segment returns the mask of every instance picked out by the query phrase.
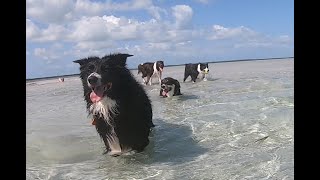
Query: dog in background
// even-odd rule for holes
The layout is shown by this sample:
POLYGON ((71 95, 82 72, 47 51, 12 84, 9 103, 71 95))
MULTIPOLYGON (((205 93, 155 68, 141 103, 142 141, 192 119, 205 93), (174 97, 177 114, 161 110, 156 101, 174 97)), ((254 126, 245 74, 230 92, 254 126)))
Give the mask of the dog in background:
POLYGON ((207 80, 205 76, 205 75, 209 73, 209 70, 208 63, 198 63, 194 64, 190 63, 185 65, 185 69, 183 82, 190 76, 193 83, 195 83, 197 78, 199 78, 205 81, 207 80))
POLYGON ((180 89, 180 83, 176 79, 169 77, 167 77, 163 79, 162 78, 161 83, 160 96, 165 97, 170 97, 180 95, 182 95, 180 89))
POLYGON ((150 128, 154 127, 152 120, 152 109, 151 102, 144 89, 135 79, 126 66, 127 57, 133 56, 128 54, 110 54, 101 58, 97 57, 91 57, 73 61, 76 63, 80 64, 80 77, 82 81, 84 96, 88 113, 93 116, 95 128, 102 139, 105 145, 107 153, 113 156, 117 156, 130 151, 142 152, 149 143, 149 138, 150 128))
POLYGON ((160 84, 161 84, 161 80, 162 74, 164 67, 164 61, 157 61, 153 63, 151 62, 146 62, 138 65, 138 76, 141 72, 142 73, 142 77, 144 84, 148 85, 147 84, 149 83, 149 85, 152 85, 152 78, 156 76, 157 76, 159 83, 160 84), (146 80, 145 81, 145 76, 148 79, 146 80))

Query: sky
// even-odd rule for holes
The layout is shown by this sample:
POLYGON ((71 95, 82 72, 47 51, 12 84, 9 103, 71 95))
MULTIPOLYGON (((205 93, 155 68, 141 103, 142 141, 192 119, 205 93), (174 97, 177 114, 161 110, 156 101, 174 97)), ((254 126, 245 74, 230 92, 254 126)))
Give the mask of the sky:
POLYGON ((227 60, 282 57, 294 57, 294 0, 288 0, 165 0, 56 0, 26 0, 26 79, 79 73, 79 65, 72 61, 92 56, 102 56, 112 53, 127 53, 135 55, 127 59, 128 68, 137 68, 138 64, 145 62, 153 62, 162 59, 166 65, 227 60))

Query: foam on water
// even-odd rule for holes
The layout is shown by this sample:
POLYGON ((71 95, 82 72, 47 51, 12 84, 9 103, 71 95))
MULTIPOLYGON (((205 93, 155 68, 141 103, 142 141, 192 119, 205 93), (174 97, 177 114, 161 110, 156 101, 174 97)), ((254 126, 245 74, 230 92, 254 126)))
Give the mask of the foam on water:
MULTIPOLYGON (((159 93, 160 88, 157 82, 152 86, 143 86, 152 101, 155 127, 151 134, 149 146, 142 153, 130 154, 114 158, 103 154, 103 144, 94 127, 90 125, 90 119, 87 115, 80 78, 76 77, 66 77, 64 83, 60 83, 56 80, 41 80, 27 83, 26 101, 27 105, 27 179, 197 179, 293 179, 294 166, 293 151, 294 138, 293 133, 294 118, 293 113, 294 106, 293 89, 293 59, 286 60, 274 60, 209 64, 210 72, 208 81, 190 82, 190 78, 184 83, 182 82, 184 67, 180 66, 164 68, 163 77, 172 77, 180 81, 182 96, 167 98, 160 98, 159 93)), ((132 71, 138 81, 142 82, 136 71, 132 71)))

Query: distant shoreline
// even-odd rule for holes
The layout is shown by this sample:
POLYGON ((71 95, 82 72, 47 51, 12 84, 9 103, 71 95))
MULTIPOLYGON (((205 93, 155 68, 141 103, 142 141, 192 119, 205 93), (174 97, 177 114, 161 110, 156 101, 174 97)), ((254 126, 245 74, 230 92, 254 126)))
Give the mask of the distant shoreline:
MULTIPOLYGON (((264 60, 285 59, 293 59, 294 57, 280 57, 276 58, 270 58, 254 59, 243 59, 231 60, 219 61, 203 62, 201 63, 226 63, 231 62, 248 61, 257 61, 264 60)), ((79 74, 71 74, 67 75, 63 75, 51 76, 46 77, 32 78, 26 79, 26 82, 31 81, 39 80, 44 79, 52 79, 64 77, 64 78, 67 77, 79 76, 79 74)), ((187 64, 189 63, 185 63, 183 64, 169 65, 165 65, 165 67, 184 66, 183 65, 187 64)), ((137 70, 137 68, 128 68, 131 70, 137 70)))

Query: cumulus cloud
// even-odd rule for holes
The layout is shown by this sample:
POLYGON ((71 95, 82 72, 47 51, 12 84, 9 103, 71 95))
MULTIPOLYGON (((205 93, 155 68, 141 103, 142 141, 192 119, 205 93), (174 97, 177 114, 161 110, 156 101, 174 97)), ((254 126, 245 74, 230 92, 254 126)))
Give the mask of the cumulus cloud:
MULTIPOLYGON (((45 48, 35 48, 34 51, 34 55, 43 59, 47 60, 56 59, 60 57, 56 54, 58 53, 53 52, 52 50, 48 50, 45 48)), ((52 61, 47 61, 50 62, 52 61)))
POLYGON ((65 36, 67 32, 67 29, 64 27, 60 25, 52 24, 50 24, 47 28, 41 29, 30 20, 28 18, 26 21, 26 39, 31 41, 42 42, 47 42, 51 41, 62 40, 65 36))
POLYGON ((45 23, 57 23, 68 22, 79 18, 83 16, 99 16, 103 15, 107 12, 126 11, 130 11, 145 10, 156 19, 161 19, 161 13, 167 12, 163 9, 154 5, 153 4, 152 0, 134 0, 123 2, 118 2, 109 0, 103 1, 79 0, 45 0, 47 1, 39 0, 26 0, 26 14, 28 18, 32 18, 45 23))
POLYGON ((177 5, 173 7, 172 8, 174 18, 175 16, 175 21, 177 28, 181 29, 183 28, 187 28, 191 26, 191 22, 193 14, 193 11, 191 7, 187 5, 177 5))
POLYGON ((97 50, 103 49, 115 47, 113 42, 111 41, 84 41, 77 43, 75 46, 76 49, 85 50, 90 50, 99 49, 97 50))
POLYGON ((26 19, 26 38, 27 40, 35 38, 38 36, 39 36, 40 32, 40 30, 30 19, 26 19))
POLYGON ((74 22, 72 25, 72 32, 69 37, 72 41, 97 41, 120 40, 129 40, 136 39, 138 35, 137 30, 137 26, 139 26, 139 22, 124 18, 120 18, 113 16, 104 16, 102 17, 96 16, 92 17, 84 17, 78 21, 74 22))
POLYGON ((161 15, 162 13, 166 15, 168 14, 166 10, 162 8, 155 6, 149 6, 151 7, 147 8, 147 10, 155 19, 160 20, 161 20, 161 15))
MULTIPOLYGON (((230 54, 233 54, 256 48, 263 49, 273 47, 288 48, 293 44, 293 39, 287 35, 278 36, 278 37, 266 35, 244 26, 234 27, 224 26, 217 24, 209 25, 209 27, 193 27, 193 11, 191 7, 187 5, 175 5, 166 10, 162 8, 155 6, 151 0, 134 0, 117 2, 109 0, 103 1, 82 0, 54 1, 27 0, 26 38, 28 47, 26 53, 30 59, 36 57, 51 62, 58 63, 70 58, 75 59, 94 55, 101 56, 111 52, 125 52, 135 55, 130 62, 139 61, 155 58, 169 57, 171 63, 180 63, 179 60, 187 61, 195 57, 204 58, 213 56, 226 57, 230 54), (137 10, 141 10, 150 14, 143 19, 132 19, 131 16, 119 15, 121 11, 131 11, 130 13, 137 10), (60 3, 63 7, 57 5, 60 3)), ((203 4, 210 1, 203 0, 203 4)))
POLYGON ((26 3, 26 13, 27 17, 36 19, 40 21, 51 23, 58 23, 64 20, 65 19, 67 14, 74 9, 74 1, 68 0, 44 0, 46 1, 40 0, 27 0, 26 3))

